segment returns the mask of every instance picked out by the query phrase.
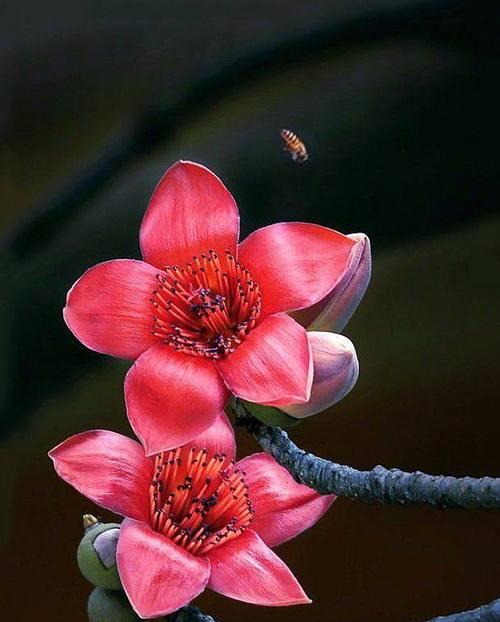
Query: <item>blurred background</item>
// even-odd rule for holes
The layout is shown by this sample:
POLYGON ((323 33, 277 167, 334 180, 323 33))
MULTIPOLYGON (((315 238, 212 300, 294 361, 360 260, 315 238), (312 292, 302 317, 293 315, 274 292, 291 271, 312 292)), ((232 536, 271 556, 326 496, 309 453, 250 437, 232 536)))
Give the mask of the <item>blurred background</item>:
MULTIPOLYGON (((366 231, 373 243, 374 273, 367 295, 345 332, 357 346, 362 371, 356 388, 340 404, 293 430, 292 438, 310 451, 363 469, 379 464, 436 473, 500 476, 498 397, 500 218, 498 210, 500 119, 498 3, 453 1, 365 0, 171 2, 3 0, 0 4, 0 221, 1 235, 0 374, 1 491, 0 536, 2 620, 85 621, 89 586, 78 572, 75 556, 84 511, 111 519, 57 478, 45 454, 70 434, 99 426, 131 434, 124 412, 121 382, 129 364, 92 353, 79 344, 64 326, 61 311, 67 290, 85 268, 106 258, 139 256, 138 229, 148 198, 162 172, 180 157, 202 162, 223 178, 241 208, 243 236, 260 226, 279 220, 309 220, 346 232, 366 231), (299 166, 283 151, 278 131, 284 126, 297 132, 307 143, 311 160, 299 166)), ((317 527, 279 549, 315 603, 307 608, 267 609, 241 604, 207 591, 196 603, 223 622, 415 621, 476 606, 500 596, 498 517, 495 513, 374 506, 340 499, 317 527)), ((256 451, 253 442, 240 432, 240 454, 256 451)))

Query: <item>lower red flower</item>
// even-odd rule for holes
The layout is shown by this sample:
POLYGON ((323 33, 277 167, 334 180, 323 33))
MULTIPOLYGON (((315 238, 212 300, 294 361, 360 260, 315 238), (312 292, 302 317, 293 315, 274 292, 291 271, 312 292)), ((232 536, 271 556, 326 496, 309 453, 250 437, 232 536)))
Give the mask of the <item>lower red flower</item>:
POLYGON ((150 618, 168 614, 187 604, 207 587, 227 596, 250 603, 273 606, 304 604, 310 601, 287 566, 270 548, 292 538, 314 524, 333 502, 334 496, 323 496, 293 480, 287 471, 266 454, 256 454, 234 463, 235 447, 233 429, 224 414, 208 430, 188 444, 148 458, 138 443, 119 434, 101 430, 84 433, 71 437, 50 452, 58 474, 83 494, 98 504, 126 517, 122 524, 117 551, 117 562, 122 584, 133 607, 142 618, 150 618))

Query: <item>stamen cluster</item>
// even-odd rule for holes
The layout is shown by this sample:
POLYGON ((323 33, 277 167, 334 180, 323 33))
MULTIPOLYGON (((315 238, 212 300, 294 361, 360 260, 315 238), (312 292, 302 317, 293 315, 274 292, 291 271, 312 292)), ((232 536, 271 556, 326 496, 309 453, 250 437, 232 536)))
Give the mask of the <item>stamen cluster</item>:
POLYGON ((217 359, 222 358, 235 350, 257 324, 261 310, 261 295, 258 284, 252 279, 250 272, 239 263, 231 252, 227 251, 221 256, 210 249, 206 254, 196 257, 184 267, 176 266, 166 266, 164 272, 157 275, 158 285, 154 291, 151 301, 156 310, 154 317, 153 333, 177 350, 188 354, 217 359))
POLYGON ((245 473, 237 469, 224 453, 209 455, 205 449, 188 448, 184 446, 168 452, 162 452, 156 456, 153 480, 149 490, 150 502, 150 519, 152 528, 165 536, 194 555, 202 555, 211 549, 241 534, 248 526, 252 520, 254 512, 248 493, 248 486, 244 480, 245 473))

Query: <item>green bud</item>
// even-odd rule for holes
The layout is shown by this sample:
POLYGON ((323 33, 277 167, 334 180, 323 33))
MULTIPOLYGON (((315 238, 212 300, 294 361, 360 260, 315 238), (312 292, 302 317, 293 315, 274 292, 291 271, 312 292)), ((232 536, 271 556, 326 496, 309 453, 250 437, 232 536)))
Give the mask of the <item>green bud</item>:
POLYGON ((243 404, 252 415, 264 423, 268 425, 278 426, 284 428, 288 428, 293 427, 300 423, 300 419, 295 418, 272 406, 266 406, 245 401, 242 400, 243 404))
POLYGON ((116 523, 100 523, 90 515, 84 515, 83 519, 85 534, 80 543, 77 552, 78 565, 84 577, 95 586, 111 590, 120 590, 121 586, 116 563, 116 550, 119 534, 120 525, 116 523))
POLYGON ((133 610, 124 592, 118 591, 111 591, 96 587, 89 596, 87 607, 89 622, 139 622, 141 620, 133 610))

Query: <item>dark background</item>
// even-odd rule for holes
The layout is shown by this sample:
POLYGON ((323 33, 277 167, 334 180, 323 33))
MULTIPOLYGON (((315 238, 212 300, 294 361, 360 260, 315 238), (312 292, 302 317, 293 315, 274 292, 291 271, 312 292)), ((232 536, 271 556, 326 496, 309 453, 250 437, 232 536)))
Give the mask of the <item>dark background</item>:
MULTIPOLYGON (((498 213, 500 125, 498 7, 485 2, 386 0, 135 2, 128 0, 50 2, 4 0, 0 5, 0 225, 1 229, 0 382, 1 437, 0 594, 2 620, 85 621, 85 600, 91 588, 79 574, 74 556, 81 533, 81 513, 100 511, 56 477, 46 456, 47 450, 71 434, 98 426, 130 433, 123 408, 122 379, 129 364, 91 353, 76 341, 63 324, 61 310, 67 289, 85 268, 101 259, 138 256, 137 230, 149 196, 161 173, 179 157, 202 162, 222 177, 240 204, 243 235, 259 226, 281 220, 312 220, 345 232, 364 231, 373 239, 374 271, 368 294, 345 332, 357 345, 362 370, 357 386, 342 403, 293 430, 292 438, 311 451, 364 469, 378 464, 456 475, 500 475, 498 397, 500 222, 498 213), (298 166, 281 150, 280 127, 295 129, 309 145, 310 161, 298 166)), ((222 621, 412 622, 478 605, 500 596, 498 514, 490 512, 383 507, 340 499, 317 527, 279 549, 315 603, 307 608, 261 609, 206 592, 197 603, 222 621)), ((240 454, 256 450, 254 444, 241 433, 240 454)))

